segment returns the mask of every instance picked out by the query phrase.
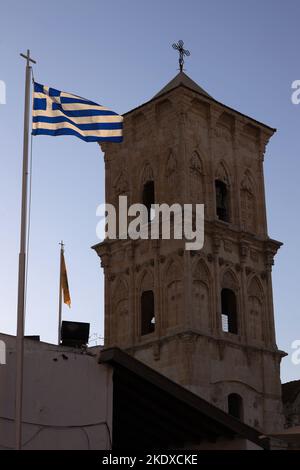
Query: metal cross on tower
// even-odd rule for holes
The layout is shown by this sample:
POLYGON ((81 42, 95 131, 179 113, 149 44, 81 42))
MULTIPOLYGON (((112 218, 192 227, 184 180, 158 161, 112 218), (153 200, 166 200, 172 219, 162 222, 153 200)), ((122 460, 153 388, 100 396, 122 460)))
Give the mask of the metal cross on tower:
POLYGON ((173 48, 179 52, 179 64, 180 72, 184 71, 183 70, 184 60, 184 56, 190 56, 190 52, 187 50, 183 48, 184 42, 181 40, 179 40, 177 44, 175 42, 172 46, 173 48))

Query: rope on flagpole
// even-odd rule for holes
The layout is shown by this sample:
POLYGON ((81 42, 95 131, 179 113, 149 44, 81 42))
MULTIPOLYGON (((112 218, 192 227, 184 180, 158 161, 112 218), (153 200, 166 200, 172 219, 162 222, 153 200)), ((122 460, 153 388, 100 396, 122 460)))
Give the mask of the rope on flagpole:
MULTIPOLYGON (((26 319, 27 305, 27 301, 28 279, 28 273, 30 245, 31 218, 32 196, 32 178, 33 170, 32 172, 33 166, 33 136, 31 132, 30 143, 30 150, 29 173, 29 189, 28 212, 28 218, 27 237, 27 241, 26 254, 27 252, 26 260, 25 283, 25 295, 24 316, 24 320, 26 319)), ((31 70, 32 84, 34 88, 35 81, 34 72, 32 66, 31 70)))
POLYGON ((32 177, 33 171, 32 173, 33 165, 33 137, 31 133, 30 146, 30 150, 29 173, 29 188, 28 211, 28 218, 27 237, 27 241, 26 254, 27 252, 26 260, 25 283, 25 298, 24 315, 24 319, 26 319, 27 303, 28 278, 29 255, 30 253, 30 240, 31 222, 31 218, 32 196, 32 177))

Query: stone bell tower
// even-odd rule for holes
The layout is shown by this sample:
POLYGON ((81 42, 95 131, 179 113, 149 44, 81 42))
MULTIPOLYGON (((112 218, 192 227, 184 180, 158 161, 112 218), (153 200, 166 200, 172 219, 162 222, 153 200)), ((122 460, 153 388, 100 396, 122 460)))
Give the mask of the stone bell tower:
POLYGON ((271 272, 274 257, 281 243, 269 238, 267 229, 263 163, 266 146, 275 130, 218 102, 181 71, 177 76, 149 101, 124 115, 124 142, 120 144, 102 144, 105 155, 105 167, 106 201, 118 207, 119 195, 128 195, 128 203, 205 203, 205 241, 203 249, 196 251, 186 251, 184 240, 153 240, 107 239, 94 247, 100 257, 105 276, 105 347, 118 346, 153 368, 217 406, 264 432, 277 430, 282 426, 281 410, 280 361, 284 354, 276 347, 273 307, 271 272))

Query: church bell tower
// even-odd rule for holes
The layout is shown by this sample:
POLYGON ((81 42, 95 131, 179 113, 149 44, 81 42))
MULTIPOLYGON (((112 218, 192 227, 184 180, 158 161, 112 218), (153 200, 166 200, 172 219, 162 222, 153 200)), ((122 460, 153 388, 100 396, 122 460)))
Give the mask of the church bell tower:
POLYGON ((274 431, 282 426, 281 408, 280 361, 284 354, 276 347, 273 306, 271 272, 274 256, 282 243, 269 238, 267 228, 263 164, 266 146, 275 130, 218 102, 180 70, 177 76, 149 101, 124 115, 124 140, 122 144, 105 143, 101 145, 105 155, 106 202, 118 206, 119 195, 127 195, 129 204, 174 203, 205 203, 205 234, 204 247, 198 251, 185 250, 185 240, 156 240, 106 239, 94 247, 100 257, 105 277, 105 347, 118 346, 166 376, 252 426, 265 432, 274 431))

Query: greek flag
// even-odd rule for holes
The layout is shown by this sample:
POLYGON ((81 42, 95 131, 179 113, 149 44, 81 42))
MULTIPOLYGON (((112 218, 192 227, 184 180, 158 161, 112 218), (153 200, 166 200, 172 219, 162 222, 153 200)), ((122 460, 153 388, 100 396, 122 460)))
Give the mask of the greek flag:
POLYGON ((63 135, 74 135, 87 142, 122 142, 123 117, 98 104, 75 95, 57 90, 34 82, 33 105, 33 112, 32 135, 50 135, 54 136, 63 135))

